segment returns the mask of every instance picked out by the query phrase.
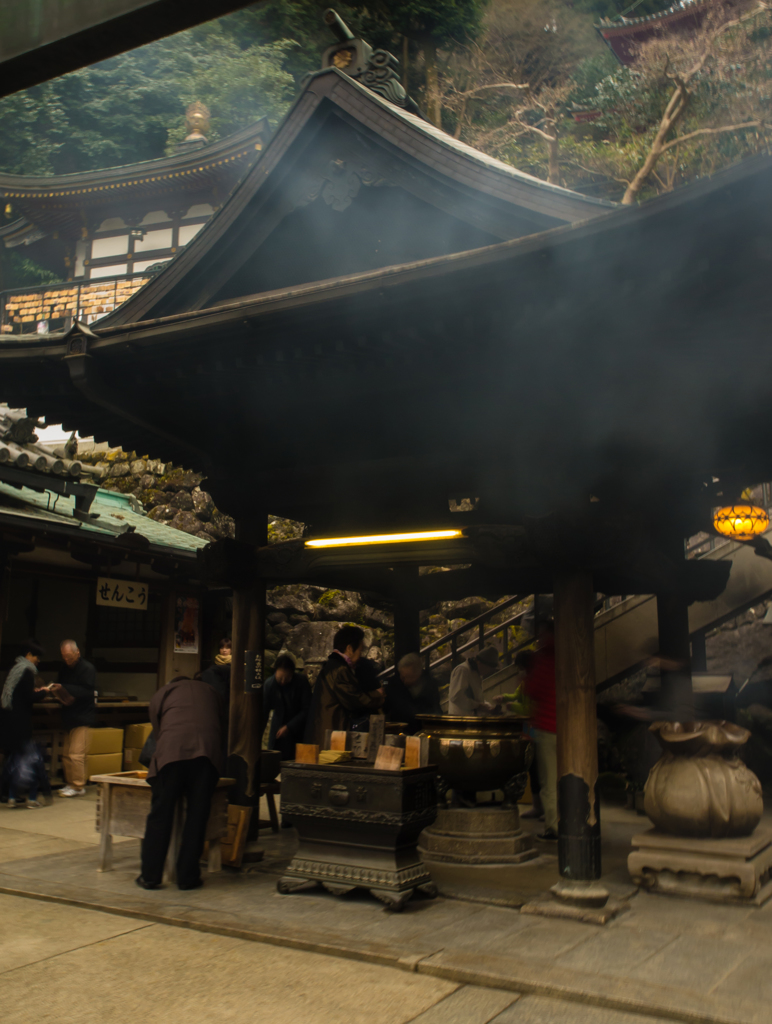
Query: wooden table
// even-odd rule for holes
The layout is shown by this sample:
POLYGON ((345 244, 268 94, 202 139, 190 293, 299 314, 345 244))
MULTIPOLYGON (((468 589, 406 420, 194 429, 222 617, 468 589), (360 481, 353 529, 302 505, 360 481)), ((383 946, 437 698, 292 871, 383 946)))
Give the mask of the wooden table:
MULTIPOLYGON (((152 795, 151 787, 146 780, 147 773, 141 770, 92 776, 92 781, 99 784, 97 815, 97 829, 101 834, 99 871, 112 870, 112 836, 137 838, 143 838, 152 795)), ((221 871, 220 842, 227 832, 227 792, 236 782, 231 778, 220 778, 214 794, 205 838, 209 843, 208 872, 221 871)), ((177 805, 170 844, 165 866, 164 879, 170 882, 176 882, 176 863, 180 848, 184 815, 183 801, 177 805)))

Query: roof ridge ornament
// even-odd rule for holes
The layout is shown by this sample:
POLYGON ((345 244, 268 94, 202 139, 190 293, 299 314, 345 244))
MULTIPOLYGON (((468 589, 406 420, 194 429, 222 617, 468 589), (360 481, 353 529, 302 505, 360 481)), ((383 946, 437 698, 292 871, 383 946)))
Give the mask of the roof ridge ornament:
POLYGON ((383 49, 374 50, 365 40, 356 37, 333 8, 328 8, 322 18, 339 40, 326 49, 322 58, 322 69, 334 68, 381 96, 389 102, 419 116, 423 116, 417 104, 407 93, 400 79, 399 70, 400 62, 393 54, 383 49))

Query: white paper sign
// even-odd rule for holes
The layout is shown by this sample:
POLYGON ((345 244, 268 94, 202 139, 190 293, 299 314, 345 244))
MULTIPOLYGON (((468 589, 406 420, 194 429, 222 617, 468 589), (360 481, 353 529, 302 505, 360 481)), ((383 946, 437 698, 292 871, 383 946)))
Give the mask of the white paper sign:
POLYGON ((130 610, 146 610, 148 598, 148 584, 135 581, 130 581, 98 577, 97 584, 96 604, 100 606, 118 607, 130 610))

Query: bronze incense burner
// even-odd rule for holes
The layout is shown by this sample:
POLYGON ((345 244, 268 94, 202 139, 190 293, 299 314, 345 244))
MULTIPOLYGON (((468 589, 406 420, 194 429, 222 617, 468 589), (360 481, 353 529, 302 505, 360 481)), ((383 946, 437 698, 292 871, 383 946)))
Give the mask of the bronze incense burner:
POLYGON ((527 718, 511 716, 464 717, 429 715, 418 715, 422 736, 429 738, 429 762, 437 767, 439 775, 439 791, 441 802, 445 802, 448 789, 459 792, 504 791, 505 805, 514 806, 525 790, 530 766, 533 758, 533 748, 530 740, 523 732, 527 718))

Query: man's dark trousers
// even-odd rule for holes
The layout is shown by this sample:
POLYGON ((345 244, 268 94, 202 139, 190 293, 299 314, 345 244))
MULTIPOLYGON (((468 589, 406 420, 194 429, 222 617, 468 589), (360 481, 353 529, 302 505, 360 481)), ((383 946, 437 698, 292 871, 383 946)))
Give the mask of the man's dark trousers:
POLYGON ((193 759, 177 761, 166 764, 155 777, 148 780, 152 788, 151 809, 147 819, 145 834, 142 844, 142 877, 148 884, 160 884, 173 828, 175 808, 180 798, 185 797, 187 806, 177 866, 177 884, 182 889, 195 887, 201 879, 200 862, 212 799, 219 777, 217 770, 207 756, 193 759))

